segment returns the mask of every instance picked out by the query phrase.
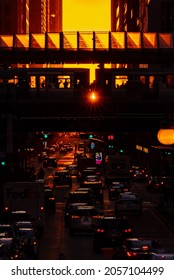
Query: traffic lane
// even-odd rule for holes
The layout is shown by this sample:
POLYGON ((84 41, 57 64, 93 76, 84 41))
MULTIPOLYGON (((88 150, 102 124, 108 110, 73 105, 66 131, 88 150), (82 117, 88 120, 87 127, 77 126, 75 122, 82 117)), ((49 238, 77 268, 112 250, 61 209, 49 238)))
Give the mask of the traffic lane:
MULTIPOLYGON (((59 254, 63 252, 68 260, 77 260, 84 259, 82 260, 105 259, 112 259, 112 248, 107 248, 103 249, 100 254, 93 253, 92 243, 93 239, 92 235, 78 234, 72 237, 69 234, 68 228, 65 228, 64 223, 64 204, 60 202, 56 206, 56 211, 55 215, 48 213, 45 218, 45 231, 43 236, 41 240, 40 253, 40 259, 58 259, 59 254)), ((134 230, 134 237, 139 237, 152 238, 158 240, 161 246, 169 252, 174 252, 174 234, 160 218, 154 213, 150 203, 148 204, 144 204, 142 214, 141 216, 136 214, 130 213, 127 217, 134 230)), ((112 211, 112 209, 107 207, 108 211, 112 211)))

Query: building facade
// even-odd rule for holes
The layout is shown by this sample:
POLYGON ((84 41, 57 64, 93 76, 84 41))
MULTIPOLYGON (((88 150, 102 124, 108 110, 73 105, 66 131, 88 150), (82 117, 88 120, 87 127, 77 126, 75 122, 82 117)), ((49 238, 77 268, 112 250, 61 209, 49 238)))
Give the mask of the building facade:
POLYGON ((148 27, 148 3, 150 3, 146 0, 111 0, 111 30, 114 31, 129 31, 127 32, 136 31, 147 31, 148 27))
POLYGON ((21 34, 32 32, 35 33, 54 32, 58 32, 62 31, 62 0, 4 0, 0 0, 0 34, 12 34, 16 33, 21 34))
POLYGON ((149 17, 148 28, 150 32, 173 32, 174 30, 174 1, 172 0, 150 0, 149 2, 148 11, 149 17))

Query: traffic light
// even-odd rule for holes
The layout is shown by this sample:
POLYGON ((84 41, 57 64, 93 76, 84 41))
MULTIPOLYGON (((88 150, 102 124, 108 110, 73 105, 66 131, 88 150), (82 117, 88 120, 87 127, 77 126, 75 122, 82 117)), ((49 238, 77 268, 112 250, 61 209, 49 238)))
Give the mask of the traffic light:
POLYGON ((93 134, 89 134, 88 138, 91 138, 89 139, 93 138, 93 134))
POLYGON ((47 140, 49 138, 53 137, 54 133, 50 132, 45 132, 41 131, 43 132, 36 132, 37 137, 41 139, 47 140))
POLYGON ((108 146, 109 149, 113 149, 114 147, 114 145, 110 144, 108 146))
POLYGON ((2 166, 6 166, 6 161, 5 160, 1 160, 0 165, 2 166))
POLYGON ((107 136, 108 140, 114 140, 114 135, 112 134, 107 136))
POLYGON ((50 138, 49 137, 49 135, 47 134, 43 134, 43 138, 46 139, 50 138))

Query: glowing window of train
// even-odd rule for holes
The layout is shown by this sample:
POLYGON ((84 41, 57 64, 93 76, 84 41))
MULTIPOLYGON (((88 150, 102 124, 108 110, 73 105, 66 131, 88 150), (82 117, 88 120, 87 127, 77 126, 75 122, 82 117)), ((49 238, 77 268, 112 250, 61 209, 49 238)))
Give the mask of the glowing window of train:
POLYGON ((36 76, 30 76, 30 88, 36 88, 36 76))
POLYGON ((8 83, 15 84, 19 83, 18 82, 18 77, 17 76, 13 76, 15 77, 11 79, 8 79, 8 83))
POLYGON ((115 76, 115 88, 121 88, 125 86, 128 80, 128 76, 115 76))
POLYGON ((174 88, 174 75, 167 75, 166 78, 166 83, 168 88, 174 88))
POLYGON ((155 86, 155 77, 153 76, 149 76, 149 88, 154 88, 155 86))
POLYGON ((146 77, 144 76, 140 76, 140 80, 143 85, 147 84, 146 83, 146 77))
POLYGON ((57 75, 58 88, 62 88, 62 89, 66 88, 70 88, 71 86, 71 84, 70 75, 59 75, 58 77, 57 75))
POLYGON ((39 80, 40 88, 45 88, 46 86, 46 77, 44 76, 39 76, 39 80))

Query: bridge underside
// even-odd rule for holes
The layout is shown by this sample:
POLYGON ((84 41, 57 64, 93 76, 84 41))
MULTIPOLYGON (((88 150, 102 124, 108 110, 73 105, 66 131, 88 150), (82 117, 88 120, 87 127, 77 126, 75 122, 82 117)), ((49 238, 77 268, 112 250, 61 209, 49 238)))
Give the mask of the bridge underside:
POLYGON ((14 64, 27 64, 31 63, 40 64, 49 63, 54 64, 73 63, 110 63, 117 64, 115 63, 131 64, 129 63, 139 64, 143 63, 148 64, 164 64, 171 63, 174 59, 174 49, 130 49, 106 50, 98 50, 94 51, 88 50, 82 51, 84 50, 76 51, 68 50, 64 51, 60 50, 15 50, 11 51, 6 49, 2 50, 0 48, 0 63, 9 65, 14 64))
POLYGON ((65 118, 35 118, 20 118, 18 121, 18 127, 19 131, 58 131, 60 132, 65 131, 69 132, 70 131, 86 131, 107 132, 111 131, 128 132, 155 132, 159 130, 160 126, 160 119, 142 117, 140 118, 133 116, 128 118, 120 117, 106 117, 104 118, 97 116, 96 117, 76 118, 69 117, 65 118))

